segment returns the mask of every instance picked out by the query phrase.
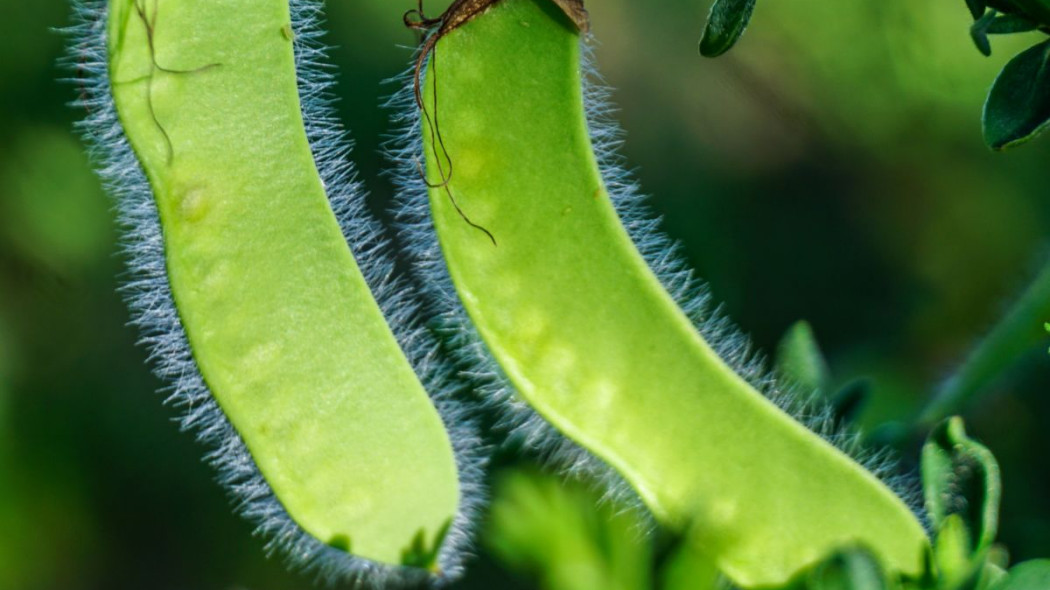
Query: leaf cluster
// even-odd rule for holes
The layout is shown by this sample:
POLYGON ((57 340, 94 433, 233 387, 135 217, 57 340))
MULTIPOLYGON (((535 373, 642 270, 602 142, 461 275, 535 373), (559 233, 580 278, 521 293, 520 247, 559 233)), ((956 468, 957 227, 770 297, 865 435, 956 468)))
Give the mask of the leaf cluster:
MULTIPOLYGON (((995 80, 985 102, 982 117, 983 139, 989 147, 998 151, 1026 143, 1050 127, 1050 39, 1043 39, 1010 59, 995 80)), ((978 50, 985 56, 991 56, 992 48, 989 36, 1034 33, 1050 34, 1050 0, 965 0, 974 21, 970 28, 970 35, 978 50)), ((700 42, 700 53, 707 57, 716 57, 731 49, 743 34, 750 21, 756 0, 715 0, 700 42)))
MULTIPOLYGON (((1044 39, 1011 59, 995 80, 985 103, 982 120, 985 141, 992 149, 1001 150, 1025 143, 1037 136, 1050 125, 1050 39, 1044 39)), ((970 34, 978 50, 987 57, 993 53, 988 35, 1006 35, 1038 31, 1050 35, 1050 3, 1046 0, 967 0, 967 5, 974 19, 970 34)))

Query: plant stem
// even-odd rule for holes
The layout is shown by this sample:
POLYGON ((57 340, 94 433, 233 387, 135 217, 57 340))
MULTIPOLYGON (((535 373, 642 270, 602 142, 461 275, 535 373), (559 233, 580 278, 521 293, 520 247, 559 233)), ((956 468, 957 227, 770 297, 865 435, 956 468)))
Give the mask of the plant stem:
POLYGON ((1025 292, 1021 296, 1009 312, 973 350, 958 371, 942 384, 917 421, 917 428, 926 429, 955 413, 971 402, 1024 354, 1037 344, 1041 337, 1044 322, 1050 319, 1050 261, 1048 261, 1025 292))

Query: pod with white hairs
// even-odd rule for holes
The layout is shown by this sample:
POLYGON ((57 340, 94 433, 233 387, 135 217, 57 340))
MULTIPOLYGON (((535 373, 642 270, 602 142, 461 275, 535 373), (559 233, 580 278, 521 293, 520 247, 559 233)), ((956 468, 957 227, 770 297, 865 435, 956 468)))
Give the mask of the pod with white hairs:
POLYGON ((906 485, 893 479, 893 462, 859 451, 856 437, 831 425, 827 412, 778 387, 750 352, 749 344, 711 310, 702 289, 639 204, 636 188, 615 157, 620 134, 607 118, 606 91, 595 84, 579 26, 552 0, 499 0, 431 43, 418 106, 410 78, 398 100, 405 135, 391 153, 400 163, 403 194, 399 209, 415 262, 465 366, 489 380, 483 395, 502 411, 513 434, 557 456, 568 469, 590 471, 627 484, 658 521, 682 532, 735 583, 748 587, 778 585, 844 545, 864 545, 877 554, 891 572, 920 575, 930 540, 906 485), (418 174, 420 161, 425 162, 426 179, 418 174))
POLYGON ((348 162, 349 143, 333 116, 319 28, 320 0, 83 0, 77 4, 72 61, 79 70, 88 117, 81 125, 103 177, 116 201, 131 278, 123 290, 159 375, 171 385, 169 402, 181 411, 181 424, 209 447, 208 458, 238 509, 293 564, 332 581, 349 581, 379 587, 392 580, 441 582, 460 574, 477 500, 482 459, 471 422, 453 397, 459 388, 416 320, 417 307, 405 285, 391 278, 393 264, 377 226, 366 214, 362 191, 348 162))

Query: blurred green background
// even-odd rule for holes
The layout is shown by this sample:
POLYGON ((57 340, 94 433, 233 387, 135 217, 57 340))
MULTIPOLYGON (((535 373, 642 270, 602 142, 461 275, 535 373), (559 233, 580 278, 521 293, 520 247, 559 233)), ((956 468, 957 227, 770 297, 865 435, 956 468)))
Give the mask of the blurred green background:
MULTIPOLYGON (((708 6, 705 0, 591 0, 598 64, 614 88, 620 119, 629 134, 625 151, 655 209, 727 312, 765 350, 797 319, 809 319, 840 381, 866 375, 874 381, 875 398, 864 422, 868 425, 909 417, 1046 259, 1046 239, 1050 235, 1050 137, 1006 154, 993 154, 981 142, 981 101, 996 72, 1026 39, 997 40, 992 59, 972 48, 963 0, 764 0, 740 46, 719 61, 699 58, 696 44, 708 6)), ((65 0, 0 1, 0 590, 156 589, 242 590, 309 588, 309 582, 262 556, 262 541, 233 515, 191 437, 178 433, 116 291, 122 267, 109 204, 71 127, 83 114, 65 105, 76 96, 76 87, 56 82, 64 42, 54 29, 69 24, 70 9, 65 0)), ((528 564, 561 555, 565 580, 599 580, 611 577, 623 588, 646 588, 650 552, 661 552, 631 539, 632 525, 593 507, 589 495, 524 473, 532 472, 511 456, 499 458, 497 505, 470 576, 455 588, 538 588, 544 585, 528 564), (587 536, 628 540, 588 546, 587 536)), ((1050 361, 1043 346, 1024 358, 966 413, 971 431, 994 451, 1004 466, 1003 539, 1015 560, 1050 555, 1050 361)), ((328 0, 332 57, 340 71, 340 112, 358 140, 355 157, 378 211, 392 201, 378 149, 388 125, 378 99, 394 90, 382 81, 404 70, 415 38, 401 27, 401 15, 414 0, 328 0)), ((611 582, 582 582, 577 588, 610 587, 611 582)))

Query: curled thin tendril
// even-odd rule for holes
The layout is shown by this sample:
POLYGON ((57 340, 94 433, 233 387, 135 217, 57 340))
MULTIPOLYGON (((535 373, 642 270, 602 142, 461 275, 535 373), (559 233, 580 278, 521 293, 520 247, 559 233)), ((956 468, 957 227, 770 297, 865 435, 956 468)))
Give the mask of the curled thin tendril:
POLYGON ((451 189, 453 166, 451 157, 440 130, 438 103, 438 87, 435 79, 433 95, 433 117, 423 99, 422 84, 423 71, 429 57, 435 76, 437 68, 436 46, 439 40, 501 0, 457 0, 438 18, 427 18, 423 5, 423 0, 418 0, 417 8, 403 14, 404 26, 421 32, 426 37, 414 66, 414 99, 427 123, 440 181, 434 184, 428 179, 422 163, 416 162, 420 176, 430 189, 443 189, 458 214, 469 226, 485 234, 496 247, 497 242, 493 234, 484 227, 471 220, 458 202, 451 189))
MULTIPOLYGON (((436 80, 434 85, 433 118, 424 102, 422 90, 422 74, 429 58, 436 74, 436 44, 446 35, 470 21, 501 0, 455 0, 440 17, 431 18, 426 15, 422 0, 417 0, 417 7, 403 14, 403 21, 406 27, 421 32, 425 40, 417 58, 414 69, 414 95, 416 104, 422 113, 429 129, 432 149, 436 160, 440 181, 436 183, 429 182, 421 162, 416 162, 421 177, 429 188, 444 190, 460 217, 470 226, 482 232, 496 245, 495 237, 485 228, 472 221, 462 209, 453 194, 450 185, 453 173, 452 161, 440 130, 438 110, 438 94, 436 80)), ((583 9, 583 0, 554 0, 558 5, 582 32, 588 31, 587 11, 583 9)))
POLYGON ((423 0, 418 0, 417 8, 409 11, 404 14, 403 19, 405 26, 414 30, 427 30, 441 23, 443 19, 439 18, 434 19, 426 17, 423 6, 423 0))

